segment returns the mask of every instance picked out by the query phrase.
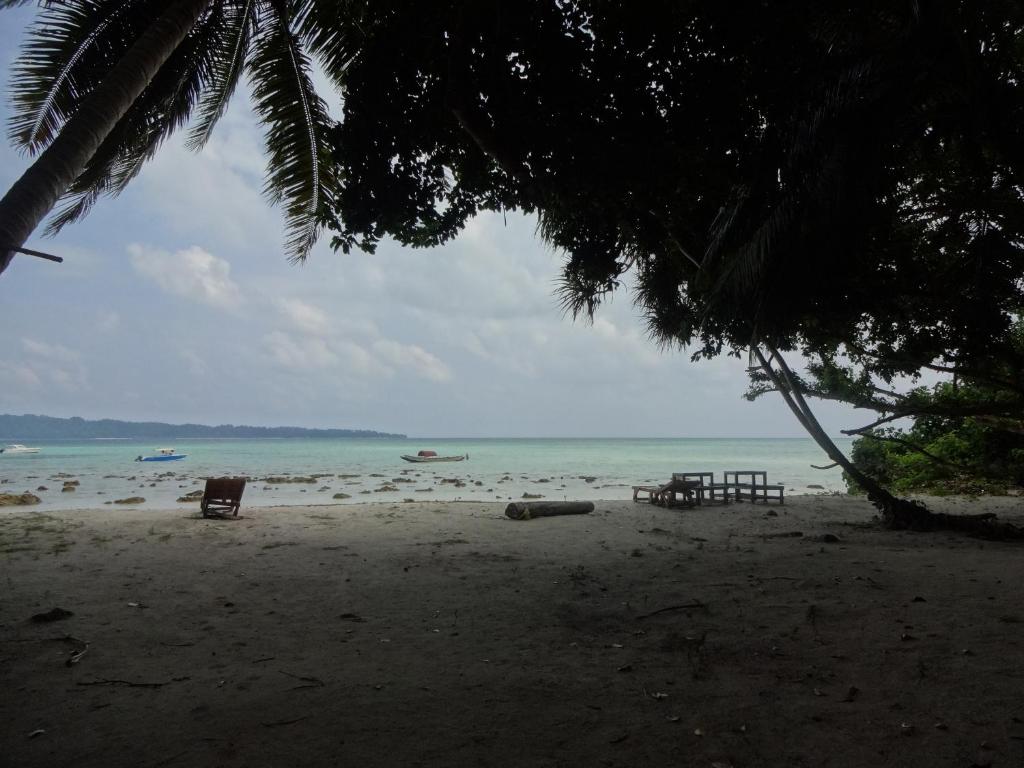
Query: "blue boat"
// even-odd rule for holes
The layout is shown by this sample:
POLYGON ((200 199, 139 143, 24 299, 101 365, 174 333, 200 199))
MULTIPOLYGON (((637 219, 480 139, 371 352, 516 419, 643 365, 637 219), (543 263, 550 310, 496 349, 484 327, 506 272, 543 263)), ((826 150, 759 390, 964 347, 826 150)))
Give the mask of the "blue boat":
POLYGON ((186 458, 188 454, 177 454, 173 448, 162 448, 157 450, 157 454, 150 456, 138 456, 134 461, 148 462, 173 461, 186 458))

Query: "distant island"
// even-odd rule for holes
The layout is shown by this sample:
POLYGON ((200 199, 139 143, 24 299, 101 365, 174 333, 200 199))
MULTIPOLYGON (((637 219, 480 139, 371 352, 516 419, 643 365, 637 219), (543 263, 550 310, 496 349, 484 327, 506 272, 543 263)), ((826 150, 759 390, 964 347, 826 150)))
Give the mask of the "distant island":
POLYGON ((108 438, 146 439, 159 438, 175 439, 194 438, 406 438, 405 434, 395 434, 364 430, 338 429, 313 429, 297 427, 267 427, 224 425, 213 426, 194 424, 177 425, 157 422, 132 422, 108 419, 88 420, 79 417, 61 418, 38 415, 13 415, 1 414, 0 419, 0 441, 65 440, 108 438))

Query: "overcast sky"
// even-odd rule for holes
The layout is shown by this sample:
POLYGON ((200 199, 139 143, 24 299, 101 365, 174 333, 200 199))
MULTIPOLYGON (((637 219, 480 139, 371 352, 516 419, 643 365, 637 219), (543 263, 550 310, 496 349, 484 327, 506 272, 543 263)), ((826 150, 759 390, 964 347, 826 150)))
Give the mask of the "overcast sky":
MULTIPOLYGON (((33 238, 28 245, 66 257, 61 265, 18 255, 0 280, 0 412, 184 422, 362 428, 427 436, 805 436, 778 396, 745 402, 744 362, 730 359, 692 364, 685 353, 660 351, 649 338, 627 292, 619 293, 591 325, 564 318, 553 293, 561 259, 534 235, 535 221, 517 214, 481 216, 451 245, 433 250, 411 250, 384 242, 375 255, 335 253, 322 241, 304 266, 289 265, 282 252, 282 219, 260 194, 264 168, 261 133, 241 90, 202 154, 185 151, 180 134, 168 143, 121 198, 101 200, 90 216, 51 239, 33 238)), ((0 47, 4 92, 0 116, 7 123, 9 67, 32 11, 0 11, 0 47)), ((848 409, 821 403, 818 413, 830 433, 871 420, 848 409)), ((30 162, 5 143, 0 148, 0 185, 5 191, 30 162)))

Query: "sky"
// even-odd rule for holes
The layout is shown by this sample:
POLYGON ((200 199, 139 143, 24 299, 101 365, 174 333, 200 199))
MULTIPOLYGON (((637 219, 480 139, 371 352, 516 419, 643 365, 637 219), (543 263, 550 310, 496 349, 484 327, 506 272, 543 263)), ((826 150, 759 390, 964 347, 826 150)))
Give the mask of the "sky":
MULTIPOLYGON (((64 256, 63 265, 18 255, 0 280, 0 412, 160 421, 369 429, 427 437, 800 437, 806 435, 777 394, 746 402, 745 358, 692 362, 685 351, 660 349, 649 337, 628 290, 620 290, 590 324, 564 316, 554 292, 562 258, 535 236, 535 220, 513 212, 479 216, 455 241, 436 249, 409 249, 385 241, 374 254, 332 252, 325 236, 303 266, 291 265, 283 255, 283 217, 261 194, 264 171, 262 133, 242 88, 201 154, 187 151, 180 133, 171 138, 121 197, 101 199, 88 217, 52 238, 33 237, 26 246, 64 256)), ((0 11, 0 62, 3 92, 0 119, 8 120, 10 68, 33 9, 0 11)), ((869 416, 836 404, 820 403, 815 409, 829 434, 869 422, 869 416)), ((4 141, 0 143, 0 185, 5 191, 32 161, 4 141)))

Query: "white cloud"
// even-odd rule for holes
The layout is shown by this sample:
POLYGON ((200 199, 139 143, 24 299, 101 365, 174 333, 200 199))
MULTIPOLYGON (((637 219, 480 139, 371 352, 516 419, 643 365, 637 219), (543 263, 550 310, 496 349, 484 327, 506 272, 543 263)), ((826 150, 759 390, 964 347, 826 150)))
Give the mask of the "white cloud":
POLYGON ((279 311, 292 326, 298 330, 311 334, 320 335, 326 333, 330 325, 327 315, 317 307, 299 299, 291 298, 289 299, 277 299, 275 302, 279 311))
POLYGON ((397 366, 409 367, 419 376, 433 381, 442 382, 450 380, 452 376, 451 370, 439 358, 416 345, 405 345, 392 340, 381 339, 375 342, 373 348, 383 359, 397 366))
POLYGON ((230 278, 230 263, 196 246, 172 253, 133 243, 128 248, 133 266, 139 274, 156 282, 166 293, 205 303, 211 306, 229 309, 237 308, 242 302, 240 287, 230 278))
POLYGON ((205 377, 208 369, 206 362, 200 355, 193 350, 188 348, 179 350, 179 354, 188 367, 189 372, 192 377, 199 378, 205 377))
POLYGON ((29 358, 23 363, 10 366, 8 376, 13 373, 15 380, 25 384, 41 384, 48 381, 64 391, 72 392, 88 389, 88 373, 79 353, 59 344, 52 344, 29 338, 22 338, 22 345, 29 358))
MULTIPOLYGON (((12 384, 19 385, 23 387, 38 387, 41 383, 39 376, 30 366, 22 364, 0 363, 0 380, 12 384)), ((3 389, 8 389, 8 386, 4 386, 3 389)))
POLYGON ((110 332, 117 329, 120 324, 120 317, 118 313, 110 310, 100 310, 97 314, 97 318, 95 324, 97 330, 103 332, 110 332))
POLYGON ((309 370, 333 367, 339 363, 339 357, 323 340, 312 338, 298 339, 278 330, 264 336, 264 343, 271 359, 281 366, 290 369, 309 370))
POLYGON ((58 344, 50 344, 32 339, 28 338, 22 338, 22 344, 26 351, 31 355, 46 360, 66 363, 79 361, 80 357, 78 353, 68 348, 58 344))

